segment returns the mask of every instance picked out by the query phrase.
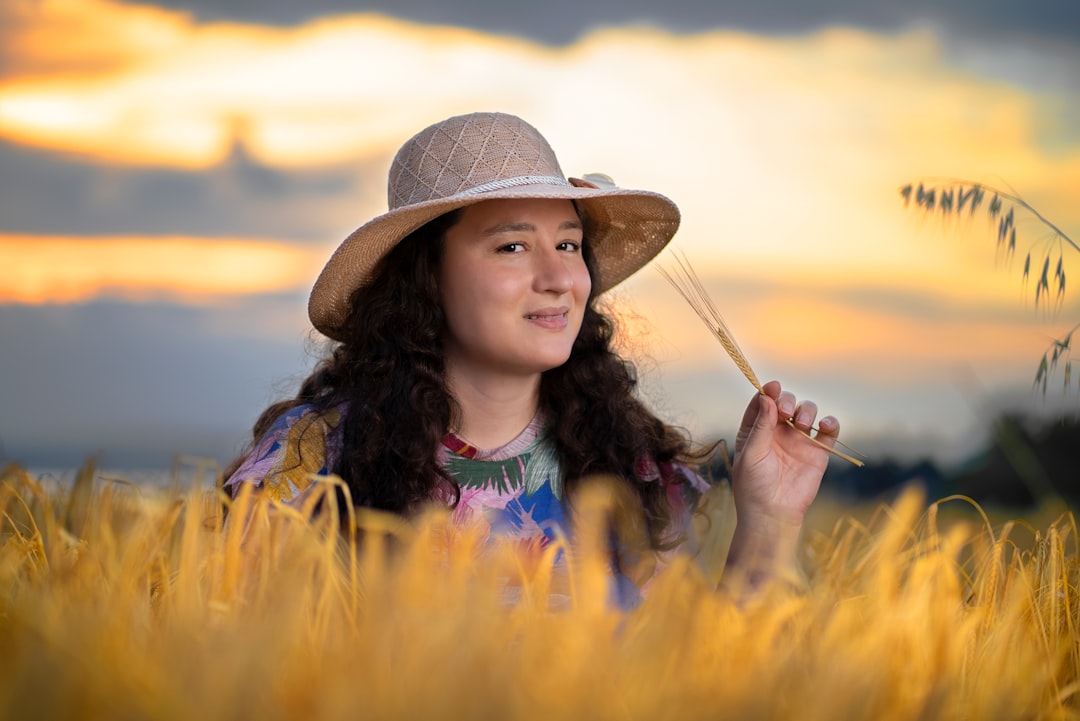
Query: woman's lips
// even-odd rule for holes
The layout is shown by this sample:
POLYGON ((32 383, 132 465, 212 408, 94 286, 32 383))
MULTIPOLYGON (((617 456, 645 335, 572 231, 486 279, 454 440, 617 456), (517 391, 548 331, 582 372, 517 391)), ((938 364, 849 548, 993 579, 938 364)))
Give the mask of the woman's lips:
POLYGON ((566 327, 568 323, 568 318, 569 308, 565 307, 559 307, 557 308, 545 308, 536 310, 528 313, 524 316, 526 320, 545 329, 560 330, 566 327))

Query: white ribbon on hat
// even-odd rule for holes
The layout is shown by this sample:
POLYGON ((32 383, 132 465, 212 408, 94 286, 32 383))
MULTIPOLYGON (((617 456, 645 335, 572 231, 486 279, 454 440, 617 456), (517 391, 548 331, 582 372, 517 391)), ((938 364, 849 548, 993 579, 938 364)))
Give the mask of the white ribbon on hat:
POLYGON ((530 185, 547 185, 572 186, 566 179, 558 176, 535 176, 529 175, 497 180, 475 186, 457 193, 457 195, 472 195, 506 188, 530 185))

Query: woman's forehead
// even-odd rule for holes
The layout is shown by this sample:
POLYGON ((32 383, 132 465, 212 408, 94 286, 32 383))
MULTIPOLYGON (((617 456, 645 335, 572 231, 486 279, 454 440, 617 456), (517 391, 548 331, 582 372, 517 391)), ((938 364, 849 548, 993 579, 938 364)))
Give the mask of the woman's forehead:
POLYGON ((493 228, 503 228, 510 229, 518 225, 524 230, 526 226, 542 222, 546 225, 557 225, 561 227, 582 227, 581 219, 573 202, 565 199, 529 199, 491 199, 467 206, 462 209, 458 224, 486 231, 493 228))

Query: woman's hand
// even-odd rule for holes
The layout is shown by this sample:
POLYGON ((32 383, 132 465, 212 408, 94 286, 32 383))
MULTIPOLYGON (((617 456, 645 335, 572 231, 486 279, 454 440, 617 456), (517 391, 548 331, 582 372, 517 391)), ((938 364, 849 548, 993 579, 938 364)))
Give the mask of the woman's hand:
MULTIPOLYGON (((829 456, 828 452, 788 425, 787 420, 792 419, 799 430, 809 432, 816 420, 817 405, 809 401, 798 403, 792 393, 782 390, 779 382, 771 381, 763 386, 764 395, 756 395, 747 406, 736 438, 733 486, 738 511, 752 516, 762 516, 799 524, 817 493, 829 456)), ((834 418, 826 415, 818 424, 817 439, 829 447, 834 446, 839 430, 839 422, 834 418)))
MULTIPOLYGON (((764 394, 756 395, 747 406, 736 440, 732 482, 737 516, 736 534, 729 554, 728 565, 786 563, 793 558, 804 515, 817 494, 829 457, 829 453, 786 423, 793 418, 796 428, 809 432, 816 419, 818 409, 812 401, 797 402, 793 394, 782 390, 779 382, 771 381, 763 386, 764 394)), ((817 440, 830 447, 834 445, 839 432, 839 422, 827 415, 818 422, 817 440)))

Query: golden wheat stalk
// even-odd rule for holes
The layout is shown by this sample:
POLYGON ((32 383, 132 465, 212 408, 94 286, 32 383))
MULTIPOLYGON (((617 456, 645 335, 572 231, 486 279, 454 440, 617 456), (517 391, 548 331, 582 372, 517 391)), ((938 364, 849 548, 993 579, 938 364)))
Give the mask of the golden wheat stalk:
MULTIPOLYGON (((670 271, 663 267, 658 267, 659 272, 681 295, 720 343, 731 359, 758 392, 763 393, 762 386, 744 354, 739 347, 718 310, 686 257, 671 252, 677 266, 670 271)), ((797 427, 791 418, 785 420, 790 427, 800 432, 811 441, 831 453, 859 467, 865 464, 860 460, 820 441, 808 432, 797 427)), ((836 442, 854 453, 858 453, 838 440, 836 442)), ((814 432, 819 430, 813 427, 814 432)))

